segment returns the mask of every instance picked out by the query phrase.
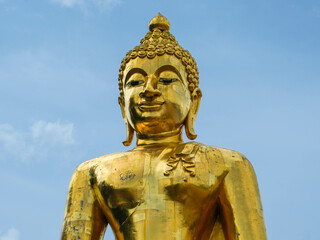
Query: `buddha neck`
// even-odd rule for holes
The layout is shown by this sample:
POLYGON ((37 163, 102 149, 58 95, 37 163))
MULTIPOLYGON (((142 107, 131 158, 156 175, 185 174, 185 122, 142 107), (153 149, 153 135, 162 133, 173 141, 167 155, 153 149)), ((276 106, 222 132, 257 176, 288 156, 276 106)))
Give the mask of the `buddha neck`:
POLYGON ((183 142, 182 135, 182 127, 175 130, 167 132, 160 133, 158 134, 150 134, 146 135, 137 133, 137 146, 151 146, 163 144, 168 144, 172 143, 174 144, 183 142))

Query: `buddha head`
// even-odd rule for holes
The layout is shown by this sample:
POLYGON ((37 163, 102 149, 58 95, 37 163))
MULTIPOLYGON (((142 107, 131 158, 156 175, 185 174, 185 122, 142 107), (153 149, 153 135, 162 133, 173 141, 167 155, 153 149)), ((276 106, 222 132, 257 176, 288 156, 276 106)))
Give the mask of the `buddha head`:
POLYGON ((124 120, 126 125, 127 137, 123 144, 128 147, 132 141, 135 130, 138 138, 145 138, 163 135, 169 133, 180 132, 184 124, 187 136, 191 141, 197 137, 194 131, 194 124, 199 107, 202 94, 198 87, 199 81, 198 69, 195 61, 187 50, 183 49, 169 32, 170 24, 168 20, 159 13, 149 23, 149 31, 144 38, 140 41, 140 45, 128 52, 122 61, 119 71, 119 102, 124 120))

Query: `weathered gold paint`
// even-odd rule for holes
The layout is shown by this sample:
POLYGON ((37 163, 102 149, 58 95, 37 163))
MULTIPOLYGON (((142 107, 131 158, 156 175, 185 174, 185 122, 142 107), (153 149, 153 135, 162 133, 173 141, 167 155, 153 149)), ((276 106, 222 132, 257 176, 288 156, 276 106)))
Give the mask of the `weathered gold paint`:
MULTIPOLYGON (((61 239, 68 240, 97 240, 103 238, 106 227, 110 225, 117 239, 154 240, 172 239, 181 240, 201 239, 224 240, 263 240, 267 239, 256 176, 250 162, 238 152, 221 148, 208 146, 195 142, 183 143, 182 136, 183 124, 186 129, 187 136, 192 140, 196 137, 193 127, 202 94, 196 83, 197 71, 191 72, 195 78, 191 81, 187 80, 191 71, 183 64, 179 54, 163 54, 158 55, 150 57, 135 57, 127 61, 120 76, 120 94, 119 101, 127 129, 127 139, 123 144, 130 145, 134 130, 137 136, 136 147, 127 152, 111 154, 90 160, 78 166, 71 180, 61 239), (190 87, 193 80, 194 85, 190 87)), ((150 30, 168 31, 170 27, 168 20, 158 14, 150 23, 150 30)))

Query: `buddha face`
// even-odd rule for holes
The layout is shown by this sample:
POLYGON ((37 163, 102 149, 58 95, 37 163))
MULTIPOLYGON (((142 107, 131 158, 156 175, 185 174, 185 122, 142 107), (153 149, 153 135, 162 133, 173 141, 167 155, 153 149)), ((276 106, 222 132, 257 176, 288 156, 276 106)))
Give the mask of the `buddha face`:
POLYGON ((123 87, 124 93, 124 101, 121 105, 123 113, 134 130, 141 134, 156 134, 176 130, 182 126, 189 112, 191 102, 190 93, 188 89, 187 74, 183 65, 175 56, 169 55, 157 56, 153 59, 143 58, 136 58, 128 62, 124 71, 123 87))

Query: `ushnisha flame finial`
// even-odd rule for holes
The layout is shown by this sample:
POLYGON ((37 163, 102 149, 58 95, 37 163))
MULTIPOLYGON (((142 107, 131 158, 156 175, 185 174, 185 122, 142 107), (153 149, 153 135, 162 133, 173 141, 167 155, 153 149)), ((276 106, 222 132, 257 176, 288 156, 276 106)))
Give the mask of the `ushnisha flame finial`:
POLYGON ((170 27, 170 23, 166 17, 165 17, 160 13, 158 13, 149 23, 149 30, 152 31, 156 29, 163 30, 168 30, 169 32, 170 27))

